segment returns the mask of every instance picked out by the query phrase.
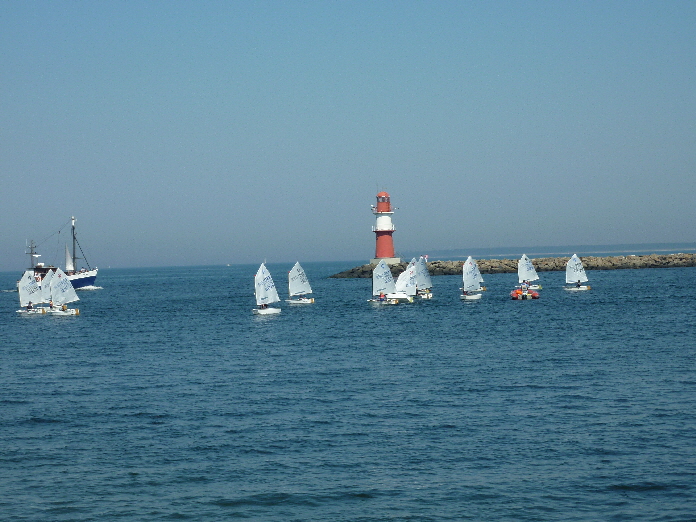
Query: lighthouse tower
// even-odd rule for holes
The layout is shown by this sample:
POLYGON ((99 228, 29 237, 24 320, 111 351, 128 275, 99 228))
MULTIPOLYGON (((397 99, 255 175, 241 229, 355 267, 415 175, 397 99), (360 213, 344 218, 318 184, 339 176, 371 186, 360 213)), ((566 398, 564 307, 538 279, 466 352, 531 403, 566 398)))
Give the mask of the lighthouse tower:
POLYGON ((377 264, 380 260, 384 260, 388 264, 396 264, 401 262, 401 258, 396 258, 394 248, 392 235, 395 229, 391 219, 393 213, 390 201, 390 195, 385 191, 377 193, 377 206, 372 205, 372 210, 376 217, 376 223, 373 227, 376 237, 376 242, 375 259, 370 260, 372 264, 377 264))

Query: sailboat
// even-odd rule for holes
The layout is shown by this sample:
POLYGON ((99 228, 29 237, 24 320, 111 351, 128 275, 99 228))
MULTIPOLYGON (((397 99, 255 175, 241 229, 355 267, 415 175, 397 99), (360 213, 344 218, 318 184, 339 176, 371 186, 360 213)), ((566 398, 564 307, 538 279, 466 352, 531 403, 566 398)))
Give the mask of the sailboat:
POLYGON ((289 299, 285 301, 292 304, 309 304, 314 303, 314 298, 309 298, 305 296, 312 293, 311 287, 305 272, 298 261, 296 263, 288 274, 288 283, 289 299), (293 296, 297 296, 297 298, 293 300, 293 296))
POLYGON ((398 299, 401 301, 411 302, 412 304, 417 291, 416 262, 414 258, 408 265, 404 271, 399 275, 395 283, 395 293, 387 294, 387 298, 398 299))
POLYGON ((45 281, 50 278, 48 285, 49 287, 49 302, 53 305, 46 309, 46 312, 56 315, 80 315, 79 309, 68 309, 67 304, 79 300, 71 281, 65 273, 60 268, 56 268, 54 272, 44 278, 44 286, 46 286, 45 281))
POLYGON ((533 281, 539 280, 539 277, 530 259, 524 253, 518 263, 518 280, 520 285, 526 281, 527 285, 530 290, 538 290, 542 289, 542 285, 535 285, 529 284, 533 281))
MULTIPOLYGON (((72 254, 67 244, 65 246, 65 273, 74 288, 81 288, 94 285, 97 276, 98 268, 92 269, 86 259, 77 257, 77 248, 81 248, 77 239, 75 231, 75 225, 76 219, 72 215, 71 220, 72 254), (84 259, 88 268, 77 269, 77 259, 84 259)), ((33 241, 29 241, 26 254, 30 256, 30 267, 27 269, 33 271, 39 285, 42 286, 42 280, 49 272, 55 270, 53 266, 48 266, 41 262, 37 262, 37 258, 42 256, 35 251, 37 246, 33 241)))
POLYGON ((432 299, 432 283, 430 274, 427 267, 427 262, 425 256, 421 256, 416 264, 416 290, 419 297, 423 299, 432 299))
POLYGON ((259 315, 267 315, 280 313, 282 309, 278 308, 268 307, 268 305, 280 301, 274 282, 264 263, 262 263, 259 268, 255 276, 255 295, 258 308, 253 309, 253 313, 259 315))
POLYGON ((579 291, 588 290, 592 287, 588 285, 582 285, 580 284, 588 281, 583 264, 577 255, 573 253, 573 255, 566 264, 566 284, 571 284, 575 286, 564 286, 565 290, 574 291, 579 291))
POLYGON ((481 292, 484 288, 479 283, 484 282, 477 264, 470 255, 464 263, 462 268, 463 280, 462 293, 460 297, 463 300, 479 300, 482 296, 481 292))
POLYGON ((46 312, 45 307, 39 307, 35 308, 34 305, 44 302, 42 295, 42 289, 38 284, 33 271, 31 270, 26 270, 18 283, 18 290, 21 310, 17 310, 18 313, 27 314, 45 314, 46 312))
POLYGON ((372 281, 372 295, 375 296, 367 301, 377 304, 398 304, 400 300, 393 298, 389 298, 387 294, 394 294, 396 290, 395 283, 389 267, 382 259, 373 270, 372 281))

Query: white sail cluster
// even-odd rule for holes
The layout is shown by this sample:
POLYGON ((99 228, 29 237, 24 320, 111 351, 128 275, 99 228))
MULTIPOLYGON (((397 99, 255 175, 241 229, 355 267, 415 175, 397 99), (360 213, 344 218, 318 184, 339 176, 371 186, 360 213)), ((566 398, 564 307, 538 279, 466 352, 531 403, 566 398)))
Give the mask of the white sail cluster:
POLYGON ((52 303, 54 307, 50 308, 44 307, 39 311, 50 313, 68 313, 71 315, 76 315, 80 312, 77 310, 60 309, 61 306, 79 300, 74 288, 68 277, 59 267, 54 270, 49 270, 44 277, 41 286, 39 286, 33 271, 27 270, 20 281, 18 287, 20 302, 20 307, 27 307, 30 301, 34 305, 45 303, 52 303))

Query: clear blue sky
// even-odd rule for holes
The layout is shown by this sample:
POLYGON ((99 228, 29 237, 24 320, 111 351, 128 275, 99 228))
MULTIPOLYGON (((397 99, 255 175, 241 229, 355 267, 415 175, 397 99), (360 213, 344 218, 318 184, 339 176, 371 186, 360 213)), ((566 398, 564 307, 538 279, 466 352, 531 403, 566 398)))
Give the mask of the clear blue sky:
POLYGON ((6 1, 0 11, 0 271, 24 268, 26 239, 41 240, 76 215, 81 242, 92 265, 113 267, 330 260, 367 260, 375 254, 370 207, 379 189, 388 190, 396 207, 394 240, 398 251, 538 245, 693 242, 696 217, 696 1, 501 2, 424 2, 322 1, 311 2, 195 1, 6 1))

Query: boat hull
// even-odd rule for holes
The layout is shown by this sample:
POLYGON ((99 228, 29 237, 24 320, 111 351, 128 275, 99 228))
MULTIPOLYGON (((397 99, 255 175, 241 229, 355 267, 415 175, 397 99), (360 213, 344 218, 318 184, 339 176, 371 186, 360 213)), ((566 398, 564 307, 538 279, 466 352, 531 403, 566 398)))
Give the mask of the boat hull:
POLYGON ((284 302, 286 302, 292 304, 311 304, 315 302, 314 298, 303 298, 299 299, 289 299, 284 302))
POLYGON ((44 307, 36 307, 38 308, 29 309, 31 310, 23 309, 17 310, 17 313, 27 316, 41 315, 45 315, 46 313, 46 308, 44 307))
POLYGON ((386 295, 387 299, 392 299, 397 300, 401 302, 406 302, 411 303, 415 300, 413 295, 409 295, 405 293, 399 292, 395 293, 386 295))
POLYGON ((513 290, 510 295, 511 299, 516 300, 522 300, 539 299, 539 293, 532 291, 525 293, 520 290, 513 290))
POLYGON ((482 298, 482 294, 478 293, 479 294, 471 294, 463 295, 465 294, 460 295, 460 299, 463 300, 478 300, 482 298))
POLYGON ((578 286, 568 287, 564 287, 565 290, 570 291, 583 291, 590 290, 591 287, 588 285, 582 285, 584 286, 576 287, 578 286))
POLYGON ((94 286, 97 275, 98 269, 94 269, 83 272, 78 272, 68 276, 68 278, 75 289, 77 289, 89 286, 94 286))
POLYGON ((399 304, 399 300, 397 299, 370 299, 367 301, 375 305, 395 305, 399 304))
POLYGON ((67 309, 63 310, 57 308, 52 310, 48 309, 45 313, 57 316, 79 316, 80 314, 79 309, 67 309))
MULTIPOLYGON (((538 284, 534 284, 532 285, 528 285, 528 289, 531 290, 540 290, 542 289, 542 285, 538 284)), ((517 286, 517 288, 521 288, 521 286, 517 286)))
POLYGON ((281 310, 280 308, 274 308, 268 307, 270 308, 265 308, 261 309, 259 308, 253 309, 253 313, 256 315, 271 315, 278 314, 282 311, 281 310))

